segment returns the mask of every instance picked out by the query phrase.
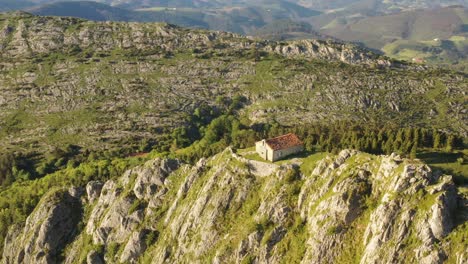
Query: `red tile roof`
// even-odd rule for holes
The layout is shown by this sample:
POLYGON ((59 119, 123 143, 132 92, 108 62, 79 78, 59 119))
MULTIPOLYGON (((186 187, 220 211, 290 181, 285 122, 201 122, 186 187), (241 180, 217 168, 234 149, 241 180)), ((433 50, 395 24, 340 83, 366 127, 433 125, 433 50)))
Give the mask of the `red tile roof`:
POLYGON ((303 145, 303 143, 295 134, 291 133, 288 134, 270 139, 267 139, 266 142, 273 150, 280 150, 303 145))

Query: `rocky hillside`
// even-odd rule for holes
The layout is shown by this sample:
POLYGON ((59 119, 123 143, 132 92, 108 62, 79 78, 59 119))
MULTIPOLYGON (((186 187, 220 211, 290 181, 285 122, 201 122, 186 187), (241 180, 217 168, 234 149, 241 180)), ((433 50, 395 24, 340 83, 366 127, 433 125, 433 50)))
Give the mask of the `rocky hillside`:
POLYGON ((39 17, 23 13, 0 14, 0 147, 8 149, 41 149, 68 144, 104 149, 121 148, 133 140, 155 139, 176 127, 184 125, 185 116, 202 104, 216 106, 216 99, 222 97, 231 98, 236 95, 247 97, 247 104, 241 114, 255 123, 275 120, 283 125, 322 121, 328 123, 343 120, 364 124, 410 124, 416 126, 429 126, 467 135, 467 116, 464 101, 468 85, 463 74, 400 64, 353 45, 313 40, 289 42, 275 42, 254 40, 229 33, 185 29, 165 24, 94 22, 71 18, 39 17))
POLYGON ((317 154, 284 162, 280 165, 248 160, 227 149, 214 157, 201 160, 194 166, 168 159, 156 159, 126 172, 120 177, 104 182, 90 182, 83 188, 58 189, 49 191, 24 223, 11 227, 4 246, 3 263, 137 263, 338 263, 466 263, 468 257, 466 249, 468 210, 466 189, 456 187, 450 176, 437 174, 421 162, 402 159, 396 155, 386 156, 375 156, 348 150, 324 157, 317 154))

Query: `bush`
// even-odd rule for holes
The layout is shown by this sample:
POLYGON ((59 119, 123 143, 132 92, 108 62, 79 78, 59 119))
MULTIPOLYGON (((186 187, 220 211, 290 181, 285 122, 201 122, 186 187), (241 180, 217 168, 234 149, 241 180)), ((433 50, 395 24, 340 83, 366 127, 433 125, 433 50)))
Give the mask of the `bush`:
POLYGON ((146 208, 147 204, 147 202, 143 200, 138 199, 136 198, 133 202, 129 210, 128 214, 131 214, 135 212, 136 211, 141 210, 146 208))
POLYGON ((155 230, 148 230, 148 234, 147 232, 145 239, 145 242, 147 246, 150 246, 156 242, 159 236, 159 232, 155 230))
POLYGON ((300 172, 299 167, 296 166, 286 172, 284 176, 284 180, 289 183, 291 183, 299 179, 300 179, 300 172))
POLYGON ((107 247, 106 254, 110 259, 114 259, 116 258, 118 253, 120 249, 120 244, 115 242, 111 242, 107 247))

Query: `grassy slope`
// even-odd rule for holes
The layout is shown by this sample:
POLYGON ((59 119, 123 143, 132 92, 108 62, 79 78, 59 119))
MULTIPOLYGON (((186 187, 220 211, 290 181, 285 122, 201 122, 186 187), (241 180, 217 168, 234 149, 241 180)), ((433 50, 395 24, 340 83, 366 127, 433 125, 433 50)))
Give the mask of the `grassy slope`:
POLYGON ((404 12, 392 15, 372 17, 360 19, 348 19, 338 18, 326 25, 322 27, 322 32, 345 40, 361 42, 372 48, 381 50, 391 57, 410 61, 414 58, 424 58, 428 63, 441 64, 461 64, 455 68, 464 70, 466 63, 466 54, 468 43, 463 39, 467 37, 463 28, 468 18, 466 9, 458 7, 459 8, 443 8, 431 10, 415 11, 404 12), (437 38, 444 41, 435 42, 430 41, 437 38))

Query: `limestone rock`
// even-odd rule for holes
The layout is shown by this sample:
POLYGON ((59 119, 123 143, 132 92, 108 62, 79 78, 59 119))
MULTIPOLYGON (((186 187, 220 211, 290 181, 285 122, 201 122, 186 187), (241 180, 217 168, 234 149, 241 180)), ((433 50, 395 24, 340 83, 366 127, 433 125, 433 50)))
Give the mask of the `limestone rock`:
POLYGON ((120 258, 120 262, 126 263, 128 262, 132 263, 136 263, 136 260, 143 254, 146 249, 147 246, 145 240, 144 240, 146 235, 148 234, 148 230, 142 230, 144 231, 137 232, 133 232, 133 233, 125 246, 120 258))
MULTIPOLYGON (((11 226, 2 257, 5 263, 53 263, 63 251, 66 263, 86 262, 91 263, 110 263, 136 263, 150 260, 156 263, 241 263, 245 262, 266 263, 298 262, 307 263, 331 263, 348 261, 350 256, 361 263, 442 263, 449 258, 463 264, 466 252, 450 243, 461 243, 454 240, 453 232, 464 232, 461 224, 468 219, 468 199, 459 193, 452 177, 440 175, 418 161, 407 160, 397 156, 374 156, 351 150, 343 150, 337 155, 329 155, 316 163, 310 175, 301 174, 299 164, 304 161, 294 160, 289 164, 279 166, 268 176, 252 169, 250 161, 227 149, 213 157, 201 160, 195 165, 183 164, 177 160, 155 159, 127 171, 121 176, 105 183, 91 182, 87 184, 86 191, 91 203, 80 204, 79 188, 56 192, 43 198, 36 210, 29 216, 25 225, 11 226), (89 213, 84 221, 86 227, 81 231, 76 225, 80 218, 72 213, 83 211, 85 206, 89 213)), ((263 166, 257 163, 257 170, 263 166)))
POLYGON ((88 195, 88 200, 91 202, 95 201, 100 196, 103 185, 103 183, 98 181, 91 181, 93 182, 89 182, 86 187, 87 197, 88 195))
POLYGON ((64 248, 74 237, 78 222, 80 221, 82 212, 80 201, 78 198, 72 196, 68 191, 61 190, 57 190, 51 192, 44 197, 39 204, 34 212, 27 218, 26 222, 22 228, 14 227, 10 230, 5 242, 3 257, 4 263, 57 263, 64 248))
POLYGON ((86 263, 89 264, 103 264, 105 263, 102 258, 100 254, 94 250, 88 253, 86 263))

